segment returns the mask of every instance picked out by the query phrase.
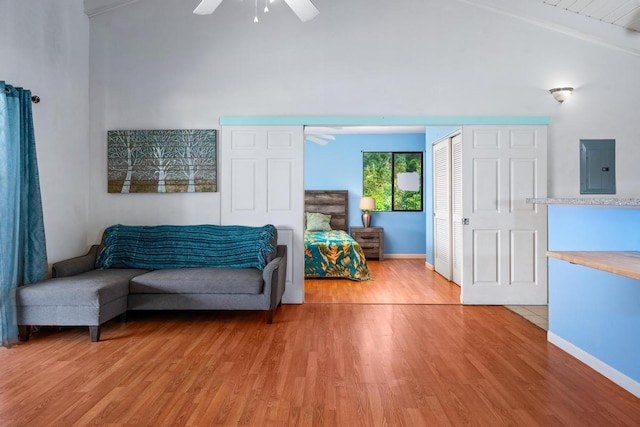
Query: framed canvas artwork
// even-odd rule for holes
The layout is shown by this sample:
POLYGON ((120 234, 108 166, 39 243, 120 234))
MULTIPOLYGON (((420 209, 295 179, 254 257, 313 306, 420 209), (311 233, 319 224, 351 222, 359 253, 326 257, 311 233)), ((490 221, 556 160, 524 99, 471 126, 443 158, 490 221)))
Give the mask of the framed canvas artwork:
POLYGON ((199 130, 120 130, 108 131, 107 139, 108 161, 108 193, 136 193, 217 192, 217 169, 216 130, 199 130))

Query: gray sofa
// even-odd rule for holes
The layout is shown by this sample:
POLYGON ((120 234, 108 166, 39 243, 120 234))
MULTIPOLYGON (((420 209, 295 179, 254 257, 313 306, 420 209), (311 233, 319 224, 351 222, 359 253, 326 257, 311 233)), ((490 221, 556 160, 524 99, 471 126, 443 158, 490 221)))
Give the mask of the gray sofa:
MULTIPOLYGON (((31 325, 56 326, 88 326, 92 343, 100 340, 100 326, 107 321, 119 316, 122 321, 126 321, 126 312, 132 310, 265 310, 265 323, 272 323, 274 311, 280 304, 285 289, 287 248, 282 245, 276 245, 277 234, 271 238, 272 253, 265 259, 263 268, 245 267, 223 267, 137 268, 124 264, 118 264, 105 268, 96 268, 101 251, 105 250, 104 245, 93 245, 86 255, 58 262, 53 265, 51 279, 18 288, 16 295, 20 340, 29 340, 31 325)), ((146 261, 154 255, 146 255, 146 261)))

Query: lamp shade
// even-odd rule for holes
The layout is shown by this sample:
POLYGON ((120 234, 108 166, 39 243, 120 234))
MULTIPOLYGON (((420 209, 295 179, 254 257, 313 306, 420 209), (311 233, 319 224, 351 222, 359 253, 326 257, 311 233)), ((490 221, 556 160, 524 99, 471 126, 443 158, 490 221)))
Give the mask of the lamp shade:
POLYGON ((376 202, 374 198, 370 197, 364 197, 360 199, 360 203, 359 206, 361 210, 369 211, 371 210, 375 210, 376 206, 376 202))

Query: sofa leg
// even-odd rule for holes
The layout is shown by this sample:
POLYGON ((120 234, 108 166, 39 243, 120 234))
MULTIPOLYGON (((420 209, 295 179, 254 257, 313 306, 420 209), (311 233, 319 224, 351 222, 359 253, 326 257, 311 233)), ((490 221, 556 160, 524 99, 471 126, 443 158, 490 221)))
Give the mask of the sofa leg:
POLYGON ((273 320, 274 309, 270 310, 266 310, 265 313, 265 320, 266 324, 272 324, 273 320))
POLYGON ((31 327, 30 325, 18 325, 18 336, 20 341, 29 341, 30 337, 31 327))
POLYGON ((100 338, 100 325, 96 326, 89 326, 90 338, 91 342, 98 342, 100 338))

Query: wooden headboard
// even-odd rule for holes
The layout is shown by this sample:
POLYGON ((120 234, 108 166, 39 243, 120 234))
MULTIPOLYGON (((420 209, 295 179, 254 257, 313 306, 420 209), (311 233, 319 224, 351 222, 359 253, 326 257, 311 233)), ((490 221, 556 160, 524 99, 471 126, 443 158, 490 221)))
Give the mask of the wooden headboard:
POLYGON ((305 190, 305 212, 316 212, 331 215, 331 225, 332 229, 343 230, 348 232, 348 190, 305 190))

